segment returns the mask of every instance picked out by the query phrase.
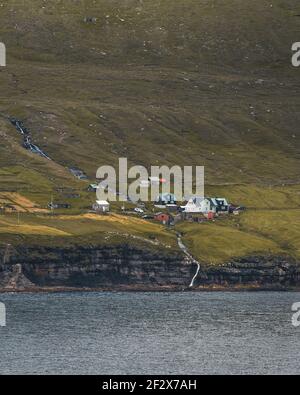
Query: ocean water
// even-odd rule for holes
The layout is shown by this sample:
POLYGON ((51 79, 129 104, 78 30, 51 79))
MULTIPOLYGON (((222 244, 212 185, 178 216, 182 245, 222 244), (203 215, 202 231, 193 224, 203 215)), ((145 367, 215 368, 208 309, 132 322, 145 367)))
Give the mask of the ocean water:
POLYGON ((251 293, 98 293, 19 294, 8 294, 0 295, 0 301, 6 304, 7 312, 7 327, 0 327, 0 374, 221 374, 300 374, 300 327, 296 328, 291 324, 292 314, 291 307, 293 303, 300 302, 300 293, 255 292, 251 293))

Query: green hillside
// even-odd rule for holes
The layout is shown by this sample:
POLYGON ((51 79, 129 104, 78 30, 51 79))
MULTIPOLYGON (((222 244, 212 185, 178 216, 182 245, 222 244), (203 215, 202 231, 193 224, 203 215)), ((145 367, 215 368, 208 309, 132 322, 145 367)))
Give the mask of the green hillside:
MULTIPOLYGON (((206 194, 227 196, 231 201, 260 211, 259 215, 272 225, 262 233, 257 233, 251 220, 241 219, 244 234, 249 236, 249 247, 259 239, 257 252, 264 252, 264 239, 269 238, 265 251, 296 253, 291 244, 281 245, 298 233, 298 226, 285 226, 279 240, 272 232, 280 224, 269 216, 269 210, 291 210, 290 222, 299 216, 300 173, 300 142, 298 128, 300 121, 300 69, 291 67, 291 44, 299 40, 300 6, 297 0, 252 1, 236 0, 86 0, 20 1, 8 0, 0 6, 0 39, 7 47, 7 68, 0 68, 0 191, 16 191, 45 207, 52 197, 72 204, 74 215, 86 211, 94 199, 94 195, 86 192, 88 181, 77 181, 67 168, 78 167, 88 175, 90 182, 94 181, 97 168, 102 165, 115 165, 119 157, 127 157, 131 164, 154 165, 204 165, 206 172, 206 194), (20 119, 30 129, 34 142, 49 155, 52 161, 34 155, 22 147, 22 137, 9 121, 9 117, 20 119), (80 199, 70 199, 61 187, 80 193, 80 199)), ((223 259, 256 251, 256 247, 240 248, 225 254, 223 259)), ((203 240, 206 227, 197 227, 190 237, 203 240)), ((236 226, 230 222, 222 225, 228 227, 228 240, 237 237, 231 231, 236 226)), ((209 261, 212 248, 209 241, 206 253, 194 252, 209 261)), ((220 261, 221 251, 216 257, 212 251, 212 260, 220 261)), ((248 215, 256 218, 257 212, 252 210, 248 215)))

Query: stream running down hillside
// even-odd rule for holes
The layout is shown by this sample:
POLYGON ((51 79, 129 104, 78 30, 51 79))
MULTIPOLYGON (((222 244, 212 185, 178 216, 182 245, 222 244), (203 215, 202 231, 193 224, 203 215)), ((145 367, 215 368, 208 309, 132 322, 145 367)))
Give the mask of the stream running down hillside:
POLYGON ((9 118, 10 122, 23 137, 23 144, 22 144, 25 149, 29 150, 33 153, 45 158, 49 160, 51 160, 51 158, 43 151, 36 145, 33 143, 31 133, 29 129, 24 126, 23 122, 17 119, 13 118, 9 118))
POLYGON ((201 268, 201 266, 199 262, 194 258, 182 241, 182 237, 180 233, 177 233, 177 237, 178 245, 179 247, 188 258, 191 263, 193 263, 197 265, 197 269, 195 274, 192 279, 190 284, 189 287, 192 288, 201 268))

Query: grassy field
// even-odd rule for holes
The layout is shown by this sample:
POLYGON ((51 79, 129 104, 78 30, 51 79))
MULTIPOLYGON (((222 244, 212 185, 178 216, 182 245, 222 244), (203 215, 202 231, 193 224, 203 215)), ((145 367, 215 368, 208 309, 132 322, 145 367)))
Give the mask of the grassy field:
POLYGON ((141 218, 116 214, 101 216, 89 213, 80 215, 54 215, 25 213, 5 215, 0 215, 0 243, 27 244, 45 244, 51 246, 75 245, 79 244, 90 245, 103 245, 128 244, 137 245, 163 252, 179 251, 176 240, 176 231, 182 232, 185 243, 193 255, 205 265, 217 265, 230 261, 231 259, 254 255, 273 256, 277 255, 300 259, 300 209, 282 211, 278 210, 251 210, 239 216, 224 217, 215 222, 202 224, 180 223, 174 228, 168 229, 156 223, 143 220, 141 218))
POLYGON ((247 213, 239 220, 240 229, 250 232, 259 236, 266 237, 276 243, 281 249, 281 250, 298 258, 300 258, 300 209, 296 210, 272 211, 264 211, 256 213, 247 213))
POLYGON ((178 229, 184 234, 183 238, 193 254, 196 257, 205 264, 220 264, 228 261, 231 259, 246 256, 273 256, 277 255, 284 256, 288 256, 298 260, 300 259, 300 209, 294 210, 286 210, 283 212, 279 210, 255 210, 247 212, 238 217, 232 217, 228 219, 219 220, 214 223, 204 224, 192 224, 186 223, 179 225, 178 229))
POLYGON ((282 252, 276 243, 270 240, 266 237, 259 236, 233 227, 213 224, 205 224, 200 226, 195 224, 184 224, 178 228, 184 233, 184 240, 194 256, 206 265, 212 265, 224 263, 230 261, 230 259, 254 255, 277 255, 282 252))
POLYGON ((108 230, 122 234, 132 233, 147 238, 151 234, 174 243, 174 237, 157 225, 142 223, 103 223, 79 215, 87 213, 96 196, 87 192, 87 184, 94 181, 97 168, 102 165, 116 165, 119 157, 127 157, 131 165, 204 165, 206 173, 206 195, 225 195, 231 202, 248 206, 249 212, 237 219, 200 226, 187 224, 181 226, 195 255, 208 262, 219 262, 253 253, 285 253, 298 256, 300 193, 300 144, 298 128, 300 120, 299 69, 291 68, 291 46, 299 34, 300 5, 297 0, 275 1, 213 0, 102 0, 30 1, 8 0, 0 6, 0 38, 7 46, 7 67, 0 70, 0 193, 17 193, 33 202, 39 209, 46 209, 50 200, 71 204, 72 209, 58 213, 77 217, 71 220, 64 217, 53 219, 28 213, 22 217, 23 225, 14 225, 15 216, 0 217, 11 224, 0 225, 0 242, 33 240, 32 235, 49 236, 50 241, 67 240, 95 241, 108 230), (22 146, 22 138, 8 120, 9 116, 19 118, 30 128, 34 141, 51 157, 51 162, 27 151, 22 146), (78 167, 88 175, 89 181, 78 181, 70 174, 69 167, 78 167), (92 23, 85 23, 85 17, 94 18, 92 23))
POLYGON ((51 246, 73 245, 82 244, 87 245, 128 244, 144 246, 164 252, 177 250, 176 236, 174 232, 171 232, 160 224, 148 222, 138 218, 116 214, 105 215, 103 216, 93 214, 71 215, 47 215, 23 213, 23 214, 0 215, 0 244, 11 242, 16 245, 25 244, 35 244, 33 245, 45 244, 51 246))

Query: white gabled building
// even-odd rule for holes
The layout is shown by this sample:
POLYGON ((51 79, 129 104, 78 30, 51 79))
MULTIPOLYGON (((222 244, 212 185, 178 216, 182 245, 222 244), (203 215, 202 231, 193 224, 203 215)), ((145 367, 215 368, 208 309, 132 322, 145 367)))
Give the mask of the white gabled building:
POLYGON ((105 201, 103 201, 97 200, 95 204, 93 206, 93 210, 97 212, 104 213, 109 212, 110 208, 110 206, 109 202, 105 201))
POLYGON ((217 207, 213 200, 209 198, 199 197, 192 197, 190 199, 186 205, 181 207, 184 211, 186 213, 210 213, 208 212, 216 213, 217 211, 217 207))

